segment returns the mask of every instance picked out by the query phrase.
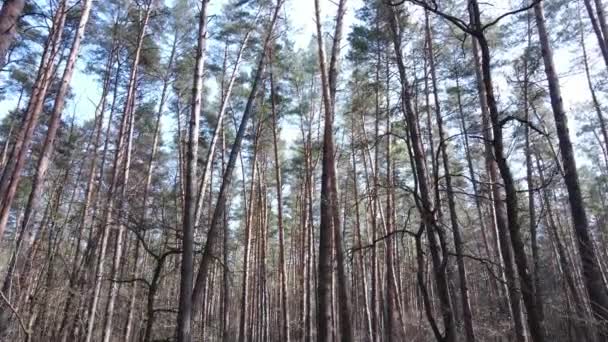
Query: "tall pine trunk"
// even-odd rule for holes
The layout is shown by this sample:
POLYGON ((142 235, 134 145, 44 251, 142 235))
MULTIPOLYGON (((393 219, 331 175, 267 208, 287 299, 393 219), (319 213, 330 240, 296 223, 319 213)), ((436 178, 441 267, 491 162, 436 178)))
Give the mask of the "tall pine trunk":
POLYGON ((21 178, 21 174, 25 164, 35 129, 37 126, 39 117, 42 111, 45 99, 57 66, 55 61, 60 51, 61 43, 63 36, 64 27, 67 15, 67 0, 62 0, 59 4, 53 18, 52 25, 45 43, 44 51, 41 59, 36 80, 33 86, 30 99, 27 107, 22 125, 16 137, 10 154, 9 161, 4 170, 0 179, 0 194, 1 198, 0 215, 0 237, 2 236, 6 227, 13 201, 21 178))
MULTIPOLYGON (((443 239, 441 228, 438 223, 435 211, 430 197, 431 193, 428 183, 429 179, 425 161, 425 156, 422 141, 418 127, 418 118, 412 106, 412 97, 410 85, 407 78, 406 69, 403 58, 401 30, 399 24, 398 8, 390 6, 389 11, 389 17, 391 32, 401 85, 400 91, 402 111, 405 116, 409 137, 409 143, 414 159, 412 163, 416 177, 418 190, 416 197, 416 204, 421 216, 421 224, 425 231, 428 239, 435 281, 439 298, 441 312, 445 330, 443 339, 447 342, 456 342, 456 331, 453 311, 448 283, 448 277, 446 271, 447 260, 445 260, 446 253, 444 244, 440 245, 438 239, 443 239)), ((422 250, 418 249, 419 255, 422 250)))
MULTIPOLYGON (((87 24, 92 3, 92 0, 85 0, 82 6, 82 11, 77 31, 75 35, 61 80, 61 84, 56 95, 46 136, 43 144, 43 148, 37 164, 32 186, 28 199, 21 226, 22 233, 26 231, 34 214, 37 209, 39 200, 42 196, 42 191, 44 187, 45 176, 50 164, 54 148, 54 142, 60 125, 66 97, 80 48, 80 44, 84 36, 86 24, 87 24)), ((15 260, 13 260, 6 277, 9 282, 12 274, 15 260)), ((21 248, 21 238, 17 242, 17 249, 22 249, 29 250, 29 244, 21 248)), ((23 234, 18 235, 23 237, 23 234)))
POLYGON ((17 29, 17 23, 26 3, 26 0, 5 0, 0 11, 0 70, 6 65, 8 52, 12 43, 15 38, 17 29))
POLYGON ((475 31, 475 38, 481 50, 481 68, 492 128, 493 138, 492 143, 494 154, 506 194, 506 207, 509 233, 514 259, 520 282, 522 297, 527 313, 527 321, 533 342, 543 342, 545 338, 542 323, 534 295, 533 284, 529 269, 522 236, 518 210, 518 193, 512 172, 508 164, 504 148, 503 133, 503 125, 501 121, 496 99, 494 93, 491 66, 491 56, 489 47, 481 22, 481 16, 477 0, 472 0, 469 5, 469 16, 475 31))
POLYGON ((177 320, 177 342, 190 342, 192 338, 191 324, 193 311, 192 297, 194 269, 194 234, 196 222, 196 196, 199 133, 199 125, 202 102, 203 75, 205 63, 207 38, 207 12, 209 0, 202 0, 198 26, 198 37, 194 73, 194 82, 192 91, 189 126, 188 146, 186 160, 186 175, 182 235, 182 250, 180 288, 179 302, 177 320))
POLYGON ((568 127, 568 121, 562 99, 559 80, 553 60, 553 52, 550 44, 545 22, 544 9, 542 3, 537 3, 534 7, 534 11, 545 69, 548 84, 552 110, 553 111, 564 173, 564 178, 568 194, 570 208, 578 250, 582 265, 584 282, 594 316, 600 323, 599 332, 602 339, 608 339, 608 293, 605 286, 590 232, 585 205, 581 191, 574 153, 568 127))
POLYGON ((447 194, 449 214, 454 241, 454 245, 456 253, 458 272, 459 276, 461 301, 466 339, 467 342, 474 342, 475 340, 470 302, 466 267, 464 261, 464 255, 463 240, 456 207, 454 191, 452 185, 452 178, 447 150, 448 142, 445 135, 443 120, 439 98, 434 55, 432 31, 430 23, 428 11, 425 11, 425 24, 426 38, 428 46, 428 55, 435 107, 435 112, 440 144, 439 148, 441 153, 442 163, 447 194))
POLYGON ((279 156, 278 143, 278 118, 275 89, 274 77, 272 67, 273 56, 271 55, 270 59, 271 63, 270 68, 271 106, 271 110, 273 126, 272 132, 273 138, 273 147, 275 167, 275 175, 277 198, 277 222, 279 238, 279 292, 280 328, 281 333, 280 337, 282 341, 290 342, 291 340, 289 325, 290 317, 288 310, 288 295, 286 275, 285 250, 283 216, 282 178, 281 173, 281 162, 279 156))
MULTIPOLYGON (((99 248, 98 262, 95 267, 94 288, 88 308, 88 317, 86 337, 86 342, 93 341, 97 307, 99 303, 103 279, 106 253, 111 232, 111 225, 116 198, 119 197, 117 209, 121 215, 125 205, 124 200, 126 185, 128 181, 133 116, 133 107, 138 67, 142 48, 143 41, 151 10, 151 4, 147 3, 144 15, 141 21, 137 39, 135 54, 133 58, 124 108, 119 128, 110 181, 105 207, 105 212, 100 227, 101 244, 99 248), (119 192, 121 184, 123 191, 119 192)), ((104 322, 103 340, 107 341, 110 337, 114 301, 116 294, 116 282, 112 280, 106 312, 106 322, 104 322)), ((116 233, 114 260, 112 267, 112 278, 115 273, 120 259, 122 236, 124 232, 123 218, 119 215, 118 219, 119 223, 116 233)))
POLYGON ((210 269, 212 262, 216 258, 215 254, 218 246, 217 241, 219 237, 217 230, 222 221, 228 194, 228 190, 232 181, 232 175, 236 165, 237 158, 240 153, 242 141, 244 137, 248 122, 253 113, 253 104, 257 96, 258 88, 260 84, 265 67, 267 54, 273 40, 273 33, 275 25, 277 21, 279 12, 285 0, 278 0, 273 12, 269 25, 266 32, 261 54, 258 62, 250 92, 236 135, 223 176, 222 181, 211 220, 204 249, 191 298, 188 301, 193 304, 197 312, 199 308, 204 308, 203 297, 204 288, 210 269))
POLYGON ((336 16, 334 38, 329 68, 327 67, 319 4, 319 0, 315 0, 315 11, 319 65, 321 74, 322 96, 325 116, 324 121, 322 163, 321 194, 318 282, 317 293, 317 324, 318 340, 322 342, 334 340, 334 334, 340 341, 352 341, 352 333, 349 307, 344 270, 341 241, 341 229, 338 206, 337 184, 333 130, 335 111, 335 98, 337 83, 337 61, 339 57, 342 31, 342 23, 345 11, 345 0, 340 0, 338 4, 338 11, 336 16), (333 259, 334 254, 336 262, 336 298, 332 297, 333 259), (337 303, 336 316, 332 315, 332 301, 337 303), (339 328, 335 331, 331 323, 338 324, 339 328))

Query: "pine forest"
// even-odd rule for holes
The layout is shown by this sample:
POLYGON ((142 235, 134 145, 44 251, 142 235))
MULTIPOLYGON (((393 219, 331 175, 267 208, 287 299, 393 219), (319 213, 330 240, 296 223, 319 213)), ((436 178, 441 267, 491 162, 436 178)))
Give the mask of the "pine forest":
POLYGON ((31 342, 144 342, 160 341, 310 342, 608 342, 608 20, 605 0, 2 0, 0 6, 0 341, 31 342))

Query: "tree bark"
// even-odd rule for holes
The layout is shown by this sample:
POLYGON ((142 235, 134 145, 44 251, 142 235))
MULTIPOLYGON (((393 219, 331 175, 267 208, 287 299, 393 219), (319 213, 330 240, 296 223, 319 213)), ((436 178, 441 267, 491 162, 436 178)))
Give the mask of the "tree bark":
MULTIPOLYGON (((608 128, 603 113, 602 107, 600 103, 595 89, 591 77, 591 73, 585 40, 585 32, 581 28, 581 32, 580 42, 582 53, 583 63, 585 71, 585 74, 591 97, 594 109, 598 118, 601 133, 604 140, 600 144, 604 153, 607 171, 608 169, 608 128)), ((583 27, 581 15, 579 10, 579 22, 582 28, 583 27)))
MULTIPOLYGON (((577 314, 585 318, 589 317, 587 308, 583 299, 579 293, 579 288, 575 279, 576 273, 571 264, 568 254, 560 236, 549 194, 551 190, 544 187, 542 199, 546 208, 547 212, 545 216, 551 237, 554 241, 559 264, 568 290, 574 304, 577 314)), ((537 153, 535 154, 536 164, 541 184, 546 184, 543 168, 541 165, 541 161, 537 153)), ((588 339, 589 333, 584 324, 576 324, 588 339)))
POLYGON ((290 342, 291 340, 289 325, 290 317, 288 310, 288 296, 286 274, 283 214, 282 180, 281 173, 281 162, 279 157, 278 142, 278 121, 275 88, 272 66, 273 56, 271 53, 270 60, 270 70, 271 108, 273 127, 273 147, 275 166, 275 176, 277 196, 277 223, 279 238, 279 287, 280 329, 281 333, 279 337, 282 341, 290 342))
POLYGON ((133 140, 135 120, 135 101, 137 82, 139 61, 144 39, 152 9, 152 3, 145 3, 145 10, 138 35, 136 54, 133 65, 127 93, 124 115, 128 116, 128 126, 125 149, 126 154, 122 167, 121 192, 119 197, 117 234, 114 247, 114 252, 110 276, 111 280, 108 301, 106 307, 104 327, 102 341, 108 342, 112 339, 114 310, 115 306, 115 301, 122 283, 117 282, 113 277, 124 273, 122 270, 125 263, 122 263, 124 246, 127 232, 125 226, 125 222, 129 220, 130 211, 127 191, 129 183, 133 148, 133 140))
MULTIPOLYGON (((602 54, 603 59, 607 69, 608 67, 608 37, 604 37, 605 31, 605 22, 604 25, 604 33, 601 27, 595 12, 594 13, 593 6, 590 0, 584 0, 584 4, 598 42, 598 45, 602 54)), ((596 4, 600 1, 596 0, 596 4)), ((603 18, 600 20, 605 21, 603 18)), ((601 5, 597 8, 601 8, 601 5)))
POLYGON ((608 339, 608 296, 601 272, 590 232, 585 206, 581 191, 574 153, 568 127, 568 122, 561 94, 559 79, 553 61, 553 52, 550 44, 545 22, 543 3, 539 3, 534 6, 534 10, 545 68, 549 90, 552 109, 554 116, 564 172, 564 179, 568 193, 569 202, 577 245, 583 270, 583 276, 585 285, 594 316, 600 322, 599 333, 602 339, 608 339))
POLYGON ((418 190, 416 196, 416 204, 421 215, 422 223, 427 235, 433 264, 434 273, 445 331, 444 336, 440 338, 447 342, 456 341, 456 330, 446 271, 447 260, 443 260, 447 251, 442 252, 437 240, 438 236, 442 239, 440 230, 431 201, 428 183, 428 178, 422 141, 417 126, 417 117, 412 107, 412 99, 410 85, 407 78, 402 49, 401 34, 399 27, 397 8, 389 5, 389 21, 401 85, 400 91, 402 111, 405 116, 411 149, 413 153, 413 165, 416 176, 418 190))
POLYGON ((272 18, 268 27, 261 54, 258 62, 250 92, 238 130, 230 154, 218 196, 208 232, 206 241, 194 288, 190 300, 195 309, 203 307, 202 298, 204 287, 211 264, 215 258, 214 254, 217 246, 218 235, 216 231, 222 219, 228 190, 232 181, 232 176, 247 126, 253 110, 253 103, 257 96, 258 87, 261 82, 263 72, 265 66, 267 53, 273 39, 273 31, 278 18, 278 14, 285 0, 278 0, 273 12, 272 18))
POLYGON ((204 200, 212 170, 213 163, 217 142, 219 138, 225 114, 228 107, 234 83, 236 79, 242 57, 248 42, 250 36, 250 32, 247 32, 241 43, 229 81, 221 102, 220 110, 217 118, 217 122, 210 145, 208 149, 205 167, 202 172, 200 184, 198 190, 198 196, 195 217, 195 224, 197 227, 200 223, 200 219, 202 212, 204 200))
MULTIPOLYGON (((143 192, 143 200, 141 220, 141 225, 146 225, 148 204, 150 195, 150 189, 154 168, 154 164, 156 157, 161 133, 160 128, 161 119, 163 114, 165 104, 169 85, 169 74, 172 70, 177 46, 178 32, 175 32, 172 47, 167 66, 167 74, 163 76, 163 86, 161 91, 161 95, 155 123, 151 154, 147 166, 143 192)), ((125 341, 129 341, 132 333, 134 316, 136 312, 137 285, 134 281, 131 288, 130 301, 128 308, 127 319, 124 337, 125 341)), ((142 263, 140 259, 141 242, 137 238, 135 245, 133 278, 136 279, 140 276, 142 263)))
POLYGON ((520 294, 517 290, 517 286, 511 249, 509 242, 507 219, 500 189, 498 170, 497 164, 492 145, 493 137, 493 132, 491 126, 490 117, 486 87, 483 80, 481 59, 477 42, 473 40, 473 51, 478 92, 481 110, 484 141, 485 159, 486 167, 490 184, 490 190, 489 195, 492 200, 492 220, 495 226, 497 232, 498 242, 498 253, 501 258, 504 271, 499 271, 504 274, 506 282, 507 293, 515 335, 515 339, 520 342, 525 342, 525 335, 520 300, 520 294))
POLYGON ((186 162, 186 174, 184 208, 182 234, 183 232, 180 289, 179 302, 177 320, 177 342, 190 342, 192 338, 191 325, 193 310, 192 298, 194 267, 194 234, 196 222, 196 200, 197 170, 199 135, 199 125, 202 102, 203 75, 205 63, 207 38, 207 12, 209 0, 202 0, 199 16, 199 26, 195 68, 191 102, 191 111, 189 125, 189 135, 186 162))
POLYGON ((61 120, 61 116, 63 112, 66 97, 79 51, 81 42, 84 36, 85 30, 89 17, 92 1, 86 0, 82 6, 82 10, 77 30, 74 37, 59 88, 54 103, 48 128, 44 142, 42 151, 38 161, 34 177, 31 191, 29 195, 21 225, 19 237, 17 241, 16 252, 11 259, 2 289, 4 293, 10 284, 13 273, 22 264, 18 263, 18 254, 23 251, 27 254, 34 239, 25 239, 26 245, 22 246, 24 233, 28 230, 32 218, 37 209, 39 200, 42 196, 42 191, 44 187, 45 177, 54 149, 54 143, 61 120))
POLYGON ((481 25, 481 16, 477 0, 472 0, 469 5, 469 11, 470 19, 475 31, 475 38, 481 50, 481 67, 492 128, 493 138, 492 144, 498 168, 502 177, 506 195, 506 204, 509 232, 514 259, 517 270, 519 276, 523 301, 527 311, 527 321, 533 342, 543 342, 545 338, 542 323, 534 297, 533 284, 529 271, 522 237, 518 211, 518 195, 513 176, 504 151, 502 125, 493 87, 490 49, 481 25))
POLYGON ((5 168, 0 181, 0 194, 2 198, 0 210, 0 237, 3 236, 12 204, 21 178, 21 173, 24 166, 29 150, 34 132, 38 122, 39 116, 43 108, 45 98, 56 68, 55 60, 59 53, 66 17, 67 17, 66 0, 62 0, 59 5, 53 18, 53 23, 45 44, 43 55, 40 63, 36 80, 34 84, 22 126, 17 135, 9 159, 9 163, 5 168))
POLYGON ((4 68, 7 62, 6 58, 11 45, 15 39, 17 28, 17 23, 25 5, 26 0, 5 0, 0 11, 0 69, 4 68))
MULTIPOLYGON (((110 184, 106 201, 105 213, 100 227, 101 231, 101 244, 97 264, 95 268, 94 291, 89 305, 86 340, 88 342, 93 340, 96 313, 101 291, 105 257, 109 238, 116 195, 120 195, 118 208, 119 214, 123 214, 125 191, 128 180, 129 170, 133 116, 133 107, 137 74, 143 41, 151 10, 151 6, 148 2, 138 35, 135 53, 132 63, 124 109, 118 134, 110 184), (117 192, 120 188, 122 182, 122 193, 117 192)), ((113 280, 110 286, 110 296, 106 309, 106 320, 104 327, 102 340, 106 342, 110 339, 114 300, 116 295, 116 284, 113 280)), ((114 255, 111 274, 115 274, 121 255, 122 236, 124 232, 123 217, 118 217, 119 221, 115 243, 116 247, 114 255)))
POLYGON ((350 311, 345 280, 341 241, 340 221, 338 209, 338 202, 333 127, 335 112, 335 100, 337 85, 337 62, 339 57, 342 31, 342 23, 345 11, 345 0, 339 0, 335 24, 336 24, 329 69, 327 67, 319 4, 319 0, 315 0, 315 11, 319 64, 321 72, 322 94, 325 113, 323 139, 323 154, 321 188, 319 259, 317 297, 317 328, 319 341, 332 341, 335 334, 342 342, 351 341, 353 338, 350 319, 350 311), (332 250, 335 254, 337 267, 336 282, 337 298, 332 299, 337 302, 338 308, 335 316, 332 315, 331 301, 333 271, 332 250), (339 331, 335 331, 330 326, 332 319, 339 324, 339 331))
MULTIPOLYGON (((373 332, 369 296, 368 298, 369 288, 367 278, 367 270, 364 258, 361 251, 357 251, 356 262, 357 268, 353 268, 361 273, 363 298, 364 306, 363 315, 364 313, 365 330, 366 334, 365 341, 372 341, 373 332)), ((353 183, 355 219, 355 241, 354 248, 360 249, 362 246, 362 241, 360 223, 359 195, 358 186, 357 163, 357 158, 355 148, 354 134, 355 128, 354 122, 355 120, 353 117, 353 123, 351 131, 351 149, 352 157, 353 179, 353 183)))
POLYGON ((250 260, 252 252, 253 230, 253 220, 254 206, 257 202, 257 197, 255 193, 256 188, 255 186, 258 175, 257 170, 258 142, 260 127, 259 122, 254 128, 255 134, 253 150, 251 178, 249 194, 249 201, 244 201, 247 208, 246 212, 245 233, 245 242, 243 258, 243 274, 240 318, 239 325, 238 342, 250 341, 251 337, 247 334, 249 325, 248 318, 250 296, 251 298, 250 283, 253 272, 251 272, 250 260))
MULTIPOLYGON (((80 44, 84 36, 86 25, 88 21, 92 3, 92 0, 85 0, 82 6, 82 11, 77 31, 74 38, 66 64, 59 89, 55 99, 46 136, 43 144, 43 148, 37 164, 31 191, 29 195, 21 226, 21 231, 25 232, 28 228, 31 219, 37 209, 39 200, 42 196, 42 191, 44 187, 45 176, 49 166, 54 149, 54 143, 61 120, 67 93, 80 48, 80 44)), ((13 260, 6 277, 5 284, 7 280, 10 282, 15 260, 13 260)), ((17 249, 21 249, 21 240, 17 240, 17 249)), ((23 249, 29 250, 30 246, 26 245, 23 249)))
POLYGON ((435 114, 439 137, 439 147, 443 164, 445 184, 447 192, 448 206, 451 225, 454 241, 454 245, 456 253, 458 273, 459 273, 461 302, 464 322, 466 342, 475 342, 475 337, 473 329, 473 321, 470 303, 467 275, 463 254, 464 254, 463 241, 459 225, 454 193, 452 185, 452 178, 447 150, 448 142, 445 136, 444 127, 439 98, 438 91, 433 44, 432 29, 430 23, 428 11, 425 11, 425 24, 426 38, 428 46, 428 54, 435 107, 435 114))

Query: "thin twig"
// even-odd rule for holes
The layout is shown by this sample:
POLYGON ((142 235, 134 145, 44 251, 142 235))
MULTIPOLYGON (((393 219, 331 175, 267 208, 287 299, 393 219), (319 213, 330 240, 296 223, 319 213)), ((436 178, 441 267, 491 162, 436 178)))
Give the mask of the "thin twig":
POLYGON ((4 301, 16 317, 18 321, 19 324, 24 332, 26 336, 26 340, 27 340, 30 334, 29 330, 26 327, 21 317, 18 313, 17 311, 6 297, 2 291, 0 291, 0 295, 4 301))

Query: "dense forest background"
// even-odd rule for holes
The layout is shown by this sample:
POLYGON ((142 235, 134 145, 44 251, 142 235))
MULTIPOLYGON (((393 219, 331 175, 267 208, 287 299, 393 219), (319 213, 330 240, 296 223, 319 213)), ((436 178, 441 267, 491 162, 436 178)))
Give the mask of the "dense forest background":
POLYGON ((145 0, 3 0, 0 17, 0 341, 374 341, 518 341, 608 341, 608 82, 608 27, 603 0, 145 0))

